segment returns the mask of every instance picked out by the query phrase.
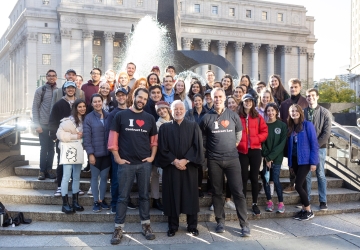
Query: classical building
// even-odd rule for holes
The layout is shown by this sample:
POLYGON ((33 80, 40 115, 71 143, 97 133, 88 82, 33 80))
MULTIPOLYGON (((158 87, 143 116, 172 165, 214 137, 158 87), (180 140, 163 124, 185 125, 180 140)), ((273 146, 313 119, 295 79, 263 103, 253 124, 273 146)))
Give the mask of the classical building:
MULTIPOLYGON (((34 93, 40 79, 50 67, 58 72, 58 76, 62 78, 66 69, 73 68, 87 80, 91 69, 95 64, 104 70, 116 68, 120 63, 118 58, 125 40, 133 24, 146 15, 156 17, 157 0, 19 0, 10 15, 10 25, 0 41, 0 98, 4 101, 0 108, 0 114, 18 110, 30 110, 34 93)), ((183 50, 207 50, 225 57, 235 66, 239 74, 248 74, 253 79, 267 82, 268 76, 274 73, 280 75, 286 83, 290 78, 296 77, 308 82, 313 82, 314 46, 316 39, 314 33, 314 18, 306 15, 306 8, 302 6, 259 1, 227 0, 180 0, 179 9, 181 20, 181 28, 180 32, 183 50)), ((196 71, 202 75, 209 68, 216 70, 217 80, 225 73, 210 66, 200 66, 196 71)))

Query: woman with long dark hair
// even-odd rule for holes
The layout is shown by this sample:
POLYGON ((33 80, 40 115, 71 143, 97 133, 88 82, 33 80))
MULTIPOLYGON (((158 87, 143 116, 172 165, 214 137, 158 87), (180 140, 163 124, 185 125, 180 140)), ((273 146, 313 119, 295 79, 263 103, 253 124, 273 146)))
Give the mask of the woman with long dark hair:
POLYGON ((193 109, 194 107, 194 96, 195 94, 199 94, 202 96, 204 96, 203 91, 203 89, 200 81, 196 80, 195 80, 191 86, 187 96, 186 95, 185 102, 185 108, 186 110, 193 109))
POLYGON ((227 74, 221 79, 221 82, 225 91, 226 96, 232 95, 233 93, 233 79, 231 75, 227 74))
MULTIPOLYGON (((72 213, 76 211, 84 211, 83 207, 79 205, 78 200, 79 190, 80 184, 80 176, 82 164, 63 164, 63 175, 61 185, 61 191, 63 202, 62 208, 62 212, 68 214, 72 213), (72 173, 72 208, 68 202, 68 186, 72 173)), ((85 101, 81 99, 76 99, 72 107, 71 116, 66 118, 62 119, 59 127, 56 134, 57 137, 60 142, 69 142, 72 140, 79 140, 83 138, 83 122, 85 117, 86 111, 86 105, 85 101)))
POLYGON ((295 184, 295 188, 301 198, 302 208, 294 217, 294 219, 301 220, 308 220, 314 217, 314 215, 310 207, 307 191, 307 184, 306 177, 310 170, 315 172, 316 166, 319 162, 318 152, 319 148, 315 127, 311 122, 305 120, 303 109, 297 104, 292 104, 289 109, 289 115, 287 119, 288 131, 288 165, 291 172, 295 173, 296 177, 295 184))
POLYGON ((249 75, 242 75, 241 79, 240 80, 240 86, 243 85, 245 85, 247 88, 247 92, 245 93, 251 94, 253 98, 255 103, 257 103, 258 96, 256 91, 253 88, 249 75))
POLYGON ((84 121, 84 147, 88 155, 91 171, 91 188, 94 199, 93 212, 99 212, 103 209, 110 209, 109 205, 105 201, 105 194, 107 186, 107 179, 111 163, 109 152, 107 148, 107 143, 109 132, 109 126, 108 122, 109 113, 103 110, 103 97, 99 94, 93 94, 91 98, 91 104, 94 110, 87 115, 84 121), (100 187, 98 180, 99 175, 100 177, 100 187))
MULTIPOLYGON (((108 82, 103 82, 99 84, 99 89, 98 93, 102 96, 103 100, 103 109, 107 112, 111 112, 116 106, 116 102, 112 99, 114 98, 110 96, 111 88, 108 82)), ((93 110, 91 107, 91 111, 93 110)))
POLYGON ((291 97, 285 89, 281 81, 281 80, 280 76, 276 75, 272 75, 269 77, 268 88, 270 89, 274 99, 276 103, 280 106, 282 102, 291 97))
POLYGON ((159 74, 154 73, 150 73, 147 77, 147 81, 149 85, 149 87, 153 86, 154 85, 160 85, 160 79, 158 75, 159 74))
POLYGON ((273 181, 278 198, 278 204, 277 213, 285 213, 285 207, 283 201, 283 192, 282 187, 280 181, 280 176, 281 166, 283 159, 283 151, 286 143, 287 135, 287 125, 280 120, 279 115, 279 108, 277 104, 273 102, 267 104, 264 111, 267 122, 268 130, 268 136, 265 142, 262 143, 263 168, 262 178, 266 196, 267 198, 267 205, 265 209, 268 212, 272 212, 274 208, 274 205, 272 201, 272 197, 271 188, 269 184, 269 180, 273 181), (267 181, 265 178, 265 173, 269 170, 269 178, 267 181))
POLYGON ((252 206, 253 214, 258 216, 261 214, 259 209, 257 206, 257 200, 259 191, 258 178, 261 163, 262 159, 261 154, 261 143, 265 141, 268 135, 268 128, 262 116, 259 115, 255 108, 255 101, 251 94, 247 94, 242 97, 242 102, 239 108, 239 114, 243 127, 241 140, 237 147, 242 171, 243 191, 246 198, 247 184, 249 178, 251 182, 252 199, 253 201, 252 206), (250 171, 248 171, 249 165, 250 167, 250 171))

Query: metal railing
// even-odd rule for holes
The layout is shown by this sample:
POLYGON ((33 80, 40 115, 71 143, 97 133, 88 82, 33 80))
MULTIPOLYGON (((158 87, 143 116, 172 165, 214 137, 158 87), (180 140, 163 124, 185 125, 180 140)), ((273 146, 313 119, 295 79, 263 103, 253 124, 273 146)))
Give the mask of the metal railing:
MULTIPOLYGON (((0 126, 5 125, 5 124, 10 122, 13 121, 15 122, 14 129, 15 131, 17 128, 18 118, 21 116, 13 116, 9 118, 1 122, 0 121, 0 126)), ((15 132, 15 139, 14 143, 9 142, 8 145, 10 147, 17 145, 19 141, 19 134, 16 130, 15 132)), ((6 137, 13 133, 13 131, 9 131, 9 134, 7 133, 2 136, 5 137, 6 137)))
MULTIPOLYGON (((351 163, 355 163, 360 164, 360 159, 353 159, 353 138, 358 139, 356 140, 360 141, 360 136, 357 135, 348 129, 336 122, 332 121, 333 126, 332 128, 336 127, 347 134, 348 134, 348 142, 349 148, 348 146, 349 154, 349 159, 351 163)), ((329 146, 334 147, 334 143, 330 141, 329 146)))

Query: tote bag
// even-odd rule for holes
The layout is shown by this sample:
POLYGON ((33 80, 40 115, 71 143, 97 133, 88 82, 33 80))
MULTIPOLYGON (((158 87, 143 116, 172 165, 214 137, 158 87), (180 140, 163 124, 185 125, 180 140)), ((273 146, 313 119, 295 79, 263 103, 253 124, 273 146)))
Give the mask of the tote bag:
POLYGON ((82 144, 82 140, 73 140, 69 142, 59 142, 60 156, 60 163, 58 164, 62 165, 67 164, 65 165, 74 164, 83 164, 84 162, 84 152, 82 144))

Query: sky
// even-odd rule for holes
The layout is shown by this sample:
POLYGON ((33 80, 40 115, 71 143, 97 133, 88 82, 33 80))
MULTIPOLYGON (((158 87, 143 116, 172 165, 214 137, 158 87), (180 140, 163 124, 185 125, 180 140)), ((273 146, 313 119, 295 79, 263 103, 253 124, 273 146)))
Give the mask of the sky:
MULTIPOLYGON (((319 80, 323 78, 334 78, 336 74, 345 73, 345 69, 349 67, 350 61, 350 40, 351 18, 351 0, 282 0, 267 0, 271 2, 275 2, 302 5, 306 7, 308 16, 315 16, 315 35, 318 40, 315 45, 314 80, 319 80)), ((0 11, 0 37, 4 33, 9 24, 8 17, 17 0, 8 0, 6 1, 2 1, 0 11)))

